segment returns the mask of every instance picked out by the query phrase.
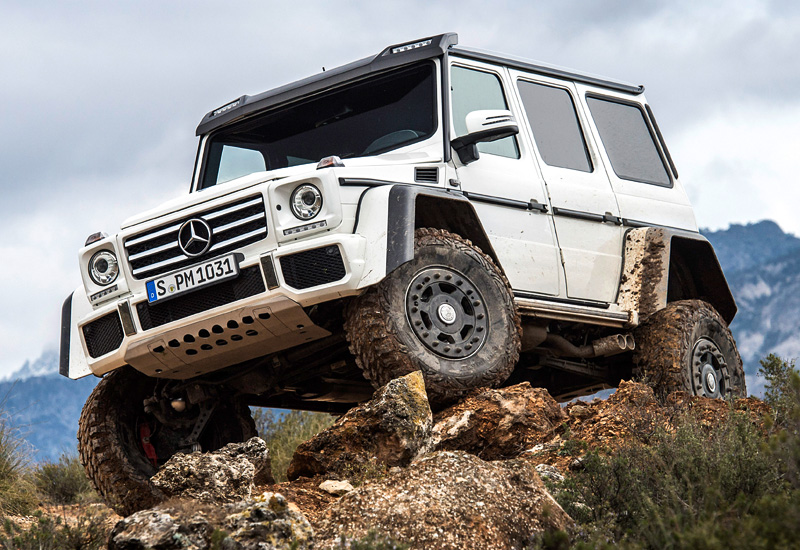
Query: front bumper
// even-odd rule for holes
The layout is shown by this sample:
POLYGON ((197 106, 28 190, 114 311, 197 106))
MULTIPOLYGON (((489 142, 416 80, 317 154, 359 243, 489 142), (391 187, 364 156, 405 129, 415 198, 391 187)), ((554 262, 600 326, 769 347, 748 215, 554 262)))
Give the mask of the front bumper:
POLYGON ((360 235, 334 234, 283 246, 278 249, 247 258, 240 264, 240 276, 234 280, 203 288, 160 304, 149 305, 144 292, 134 293, 95 309, 91 307, 82 287, 78 288, 65 304, 62 314, 61 373, 73 379, 92 374, 101 375, 127 364, 148 375, 176 379, 186 379, 328 336, 329 332, 313 323, 302 308, 356 293, 365 263, 366 239, 360 235))

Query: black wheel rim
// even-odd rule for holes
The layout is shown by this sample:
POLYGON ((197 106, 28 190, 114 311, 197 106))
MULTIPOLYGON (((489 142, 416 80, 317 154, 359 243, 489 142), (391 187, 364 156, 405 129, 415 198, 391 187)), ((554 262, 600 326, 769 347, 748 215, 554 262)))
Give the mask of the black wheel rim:
POLYGON ((724 357, 716 344, 711 340, 705 337, 699 339, 693 347, 692 358, 692 382, 695 395, 704 396, 712 398, 720 398, 725 396, 727 391, 727 365, 724 357))
POLYGON ((461 273, 446 267, 431 267, 423 270, 415 275, 407 291, 406 298, 406 310, 409 321, 416 336, 427 348, 436 354, 448 359, 462 359, 477 353, 486 341, 488 334, 488 313, 483 296, 474 283, 461 273))

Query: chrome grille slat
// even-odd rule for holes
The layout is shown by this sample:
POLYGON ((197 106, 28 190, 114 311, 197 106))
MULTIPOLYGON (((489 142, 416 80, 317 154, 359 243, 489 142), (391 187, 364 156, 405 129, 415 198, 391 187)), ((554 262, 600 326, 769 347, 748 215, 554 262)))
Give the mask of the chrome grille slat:
POLYGON ((245 203, 240 204, 226 209, 214 212, 203 216, 207 221, 211 220, 236 211, 252 206, 258 205, 262 201, 261 198, 257 198, 252 201, 245 203))
POLYGON ((124 241, 124 246, 129 266, 135 279, 150 278, 210 259, 211 255, 230 251, 265 238, 268 232, 265 204, 262 195, 255 195, 207 209, 191 215, 185 215, 182 219, 139 233, 124 241), (202 256, 190 257, 184 254, 178 245, 178 231, 186 221, 196 218, 204 220, 209 223, 212 231, 212 246, 202 256))
POLYGON ((176 243, 167 243, 167 244, 151 249, 135 254, 129 256, 129 261, 133 261, 173 248, 180 254, 180 250, 176 243))
POLYGON ((217 250, 225 246, 229 246, 257 235, 263 232, 266 237, 266 229, 260 229, 246 234, 241 235, 233 239, 226 241, 221 242, 212 246, 209 250, 209 252, 217 250))
POLYGON ((257 214, 246 218, 242 219, 213 229, 215 235, 242 225, 258 220, 264 214, 257 214))

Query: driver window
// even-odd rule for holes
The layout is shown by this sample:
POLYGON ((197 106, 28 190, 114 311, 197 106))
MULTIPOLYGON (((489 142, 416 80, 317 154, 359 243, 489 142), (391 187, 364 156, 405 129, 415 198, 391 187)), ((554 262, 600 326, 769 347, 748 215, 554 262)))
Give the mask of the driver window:
MULTIPOLYGON (((500 79, 494 74, 457 66, 451 68, 451 88, 453 123, 456 138, 467 134, 466 121, 467 114, 476 110, 499 109, 508 109, 508 105, 505 99, 500 79)), ((519 151, 515 137, 511 136, 499 140, 477 144, 479 152, 517 159, 520 158, 519 151)))

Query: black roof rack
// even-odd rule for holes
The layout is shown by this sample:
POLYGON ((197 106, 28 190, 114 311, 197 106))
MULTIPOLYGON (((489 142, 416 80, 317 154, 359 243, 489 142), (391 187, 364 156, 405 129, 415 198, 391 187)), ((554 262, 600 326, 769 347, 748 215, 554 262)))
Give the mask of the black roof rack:
POLYGON ((544 75, 568 79, 627 93, 642 94, 644 87, 525 59, 470 48, 458 47, 458 36, 454 33, 446 33, 409 42, 389 46, 377 54, 253 96, 244 95, 206 114, 197 128, 196 135, 202 135, 264 109, 336 86, 356 78, 387 69, 441 56, 448 52, 459 56, 488 62, 501 63, 507 66, 544 75))

